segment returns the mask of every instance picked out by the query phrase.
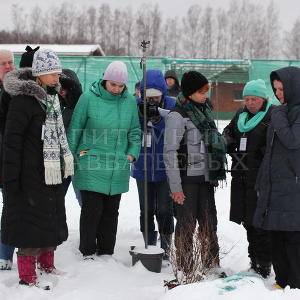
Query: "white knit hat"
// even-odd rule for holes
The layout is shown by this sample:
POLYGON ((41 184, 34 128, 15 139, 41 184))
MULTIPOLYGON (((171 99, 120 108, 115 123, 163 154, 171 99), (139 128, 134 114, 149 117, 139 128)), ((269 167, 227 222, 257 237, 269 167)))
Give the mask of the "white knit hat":
POLYGON ((60 61, 57 55, 52 50, 48 49, 42 49, 44 50, 39 50, 35 52, 33 59, 32 66, 32 75, 36 77, 42 75, 50 74, 55 73, 61 73, 62 69, 60 61))
POLYGON ((120 83, 126 84, 128 80, 128 74, 126 65, 123 62, 119 61, 115 61, 111 63, 110 63, 106 69, 104 73, 103 80, 109 80, 114 81, 120 83))

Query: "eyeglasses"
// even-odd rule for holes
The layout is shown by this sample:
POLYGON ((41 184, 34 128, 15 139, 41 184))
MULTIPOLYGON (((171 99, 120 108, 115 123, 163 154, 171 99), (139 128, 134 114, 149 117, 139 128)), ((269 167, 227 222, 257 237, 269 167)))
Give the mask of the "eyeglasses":
POLYGON ((7 65, 11 66, 12 65, 15 63, 12 61, 3 61, 5 62, 0 62, 0 66, 5 67, 7 65))

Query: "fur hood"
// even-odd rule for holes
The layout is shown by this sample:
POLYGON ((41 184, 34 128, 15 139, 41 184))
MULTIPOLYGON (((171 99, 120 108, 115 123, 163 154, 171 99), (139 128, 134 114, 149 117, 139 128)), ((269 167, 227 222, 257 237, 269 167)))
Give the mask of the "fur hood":
POLYGON ((35 81, 35 77, 32 76, 31 68, 21 68, 23 69, 14 70, 7 73, 3 81, 3 85, 6 92, 13 97, 14 96, 23 95, 35 97, 37 100, 41 100, 46 99, 47 95, 46 91, 35 81))

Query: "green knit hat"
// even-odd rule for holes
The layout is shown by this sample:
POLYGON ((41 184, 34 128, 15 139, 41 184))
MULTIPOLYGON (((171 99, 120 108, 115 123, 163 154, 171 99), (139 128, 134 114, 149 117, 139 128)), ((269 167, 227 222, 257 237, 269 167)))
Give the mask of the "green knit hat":
POLYGON ((268 98, 266 85, 265 84, 264 80, 260 79, 256 79, 258 80, 253 80, 248 82, 245 86, 243 90, 243 97, 246 96, 257 96, 266 99, 268 98))

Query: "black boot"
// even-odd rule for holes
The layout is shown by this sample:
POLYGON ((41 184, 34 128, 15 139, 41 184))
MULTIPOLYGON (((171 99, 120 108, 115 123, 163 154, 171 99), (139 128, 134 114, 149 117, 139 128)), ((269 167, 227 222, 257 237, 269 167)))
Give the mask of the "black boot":
POLYGON ((165 252, 163 256, 163 260, 169 260, 171 240, 172 240, 172 235, 170 234, 161 234, 160 237, 161 243, 161 247, 165 252))
MULTIPOLYGON (((149 232, 148 233, 148 245, 151 245, 156 246, 157 242, 157 235, 158 235, 157 231, 151 231, 149 232)), ((142 232, 144 240, 145 242, 145 234, 146 233, 142 232)))

